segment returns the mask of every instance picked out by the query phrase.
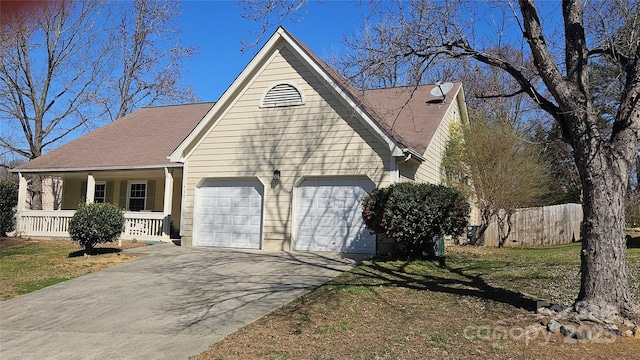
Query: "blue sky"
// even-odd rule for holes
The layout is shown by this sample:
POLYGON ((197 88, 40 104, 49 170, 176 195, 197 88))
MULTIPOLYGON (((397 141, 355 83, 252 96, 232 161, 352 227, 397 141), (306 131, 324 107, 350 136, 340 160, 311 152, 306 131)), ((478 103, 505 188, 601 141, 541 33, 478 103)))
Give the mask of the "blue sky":
MULTIPOLYGON (((181 38, 184 45, 200 47, 197 56, 184 62, 189 71, 184 75, 185 81, 192 86, 202 101, 216 101, 229 86, 249 62, 259 47, 245 53, 241 52, 241 39, 247 41, 253 40, 249 32, 259 30, 259 25, 251 20, 241 18, 243 8, 234 1, 183 1, 183 12, 180 25, 182 31, 181 38)), ((357 30, 362 22, 360 17, 367 9, 363 7, 357 7, 354 2, 342 1, 326 1, 321 3, 310 1, 308 7, 308 13, 301 22, 285 21, 282 25, 324 59, 335 50, 341 51, 345 48, 341 43, 345 33, 351 33, 357 30)), ((275 28, 270 30, 269 35, 274 32, 275 28)))
MULTIPOLYGON (((234 0, 182 0, 183 13, 180 22, 182 45, 199 47, 199 52, 197 56, 184 62, 189 71, 184 77, 187 83, 191 85, 203 101, 216 101, 244 68, 259 49, 258 47, 246 53, 241 53, 241 40, 253 41, 249 31, 257 31, 260 25, 253 21, 242 18, 243 8, 234 0)), ((358 31, 363 23, 362 16, 369 11, 367 4, 357 6, 356 1, 340 0, 308 0, 306 16, 300 21, 285 20, 282 25, 323 59, 336 52, 344 52, 344 46, 341 42, 346 34, 352 34, 358 31)), ((494 12, 479 1, 477 15, 478 36, 494 37, 503 15, 499 9, 494 12)), ((560 5, 554 1, 539 1, 538 6, 543 15, 543 21, 555 23, 560 20, 560 5)), ((518 29, 513 22, 510 27, 505 28, 502 35, 511 40, 519 39, 518 29)), ((267 39, 276 29, 272 27, 267 35, 267 39)))

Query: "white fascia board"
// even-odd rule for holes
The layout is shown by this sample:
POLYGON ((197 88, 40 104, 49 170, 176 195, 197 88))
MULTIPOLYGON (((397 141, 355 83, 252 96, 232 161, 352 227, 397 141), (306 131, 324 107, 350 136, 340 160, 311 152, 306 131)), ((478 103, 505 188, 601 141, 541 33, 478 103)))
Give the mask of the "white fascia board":
POLYGON ((463 85, 461 84, 457 93, 456 100, 457 98, 460 110, 461 121, 465 124, 469 124, 468 111, 466 104, 466 100, 464 92, 463 85))
POLYGON ((276 45, 281 36, 278 30, 265 44, 262 48, 237 77, 212 108, 207 113, 192 131, 180 144, 168 158, 172 162, 179 162, 184 163, 194 149, 197 148, 197 144, 204 139, 214 126, 211 126, 205 134, 205 132, 211 121, 216 121, 221 118, 232 106, 239 99, 239 94, 247 88, 247 83, 258 74, 275 54, 276 45), (185 152, 191 144, 194 144, 186 154, 185 152), (267 58, 270 51, 271 55, 267 58))
POLYGON ((284 29, 278 28, 277 33, 284 38, 291 47, 295 49, 295 53, 309 66, 318 74, 319 74, 326 83, 330 85, 333 90, 354 110, 369 128, 373 130, 374 134, 378 136, 381 140, 387 144, 391 152, 392 156, 402 156, 404 152, 400 146, 382 130, 370 116, 364 111, 362 109, 351 96, 344 91, 324 70, 320 65, 316 63, 312 57, 290 37, 284 29))
MULTIPOLYGON (((443 125, 444 118, 448 115, 451 110, 451 106, 455 100, 457 102, 460 109, 459 114, 460 120, 464 122, 465 118, 468 124, 466 103, 464 101, 464 96, 462 90, 462 84, 456 92, 452 98, 453 100, 447 103, 448 105, 447 109, 444 113, 443 117, 440 121, 434 135, 438 133, 440 129, 443 125)), ((424 153, 426 154, 433 145, 433 136, 431 140, 427 146, 424 153)), ((422 155, 421 158, 425 159, 422 155)))
POLYGON ((75 172, 98 171, 111 171, 140 170, 158 169, 169 168, 181 168, 184 166, 180 163, 176 164, 151 165, 133 166, 117 166, 95 167, 73 168, 53 168, 31 169, 10 169, 9 172, 14 173, 52 173, 75 172))

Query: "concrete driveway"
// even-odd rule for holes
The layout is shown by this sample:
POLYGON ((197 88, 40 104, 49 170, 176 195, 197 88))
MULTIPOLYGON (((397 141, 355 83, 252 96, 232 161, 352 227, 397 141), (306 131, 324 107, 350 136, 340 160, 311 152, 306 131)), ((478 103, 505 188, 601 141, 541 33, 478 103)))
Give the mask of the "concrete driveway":
POLYGON ((0 359, 185 359, 204 350, 238 328, 262 316, 355 265, 356 261, 336 254, 271 252, 244 250, 184 248, 171 244, 160 244, 131 250, 148 254, 141 258, 0 303, 0 359))

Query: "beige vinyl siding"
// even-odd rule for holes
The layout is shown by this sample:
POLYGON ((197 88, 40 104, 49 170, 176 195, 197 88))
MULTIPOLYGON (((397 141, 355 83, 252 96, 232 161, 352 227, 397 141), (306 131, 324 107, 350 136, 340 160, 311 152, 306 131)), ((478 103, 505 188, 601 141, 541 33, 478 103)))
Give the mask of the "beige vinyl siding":
POLYGON ((415 180, 419 182, 425 182, 435 184, 441 184, 441 169, 442 157, 446 149, 447 143, 450 138, 450 132, 452 124, 460 122, 460 105, 459 107, 460 96, 457 96, 452 102, 443 119, 433 136, 424 154, 425 161, 418 167, 415 176, 415 180))
POLYGON ((82 183, 82 179, 69 178, 65 178, 63 182, 63 191, 62 210, 75 210, 80 200, 85 194, 81 194, 82 183))
POLYGON ((184 230, 183 243, 190 245, 193 227, 194 193, 197 185, 207 178, 258 177, 264 185, 263 249, 289 250, 291 237, 292 197, 295 183, 305 176, 368 176, 378 186, 388 185, 388 172, 390 156, 388 147, 379 140, 336 98, 328 87, 309 72, 288 48, 282 48, 244 90, 212 130, 195 148, 186 161, 186 188, 184 230), (304 96, 305 104, 296 106, 260 108, 261 100, 266 90, 281 82, 294 84, 304 96), (275 169, 281 170, 281 179, 276 181, 271 180, 275 169))

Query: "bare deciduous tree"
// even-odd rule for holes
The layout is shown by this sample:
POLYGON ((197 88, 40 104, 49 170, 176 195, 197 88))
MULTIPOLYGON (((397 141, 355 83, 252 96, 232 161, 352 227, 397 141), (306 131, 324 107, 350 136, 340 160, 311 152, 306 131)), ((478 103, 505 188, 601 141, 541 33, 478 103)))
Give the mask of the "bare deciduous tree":
POLYGON ((574 159, 579 172, 583 191, 583 212, 580 291, 573 306, 574 316, 590 319, 610 319, 619 316, 636 318, 640 314, 631 290, 627 265, 624 206, 631 172, 637 157, 640 131, 640 2, 636 0, 597 1, 567 0, 556 6, 545 3, 541 11, 533 0, 484 2, 466 1, 433 2, 429 1, 406 2, 398 0, 370 2, 374 16, 358 39, 354 60, 359 73, 366 75, 383 61, 405 71, 417 82, 434 64, 447 59, 470 59, 502 70, 517 82, 519 92, 527 95, 558 124, 564 139, 572 146, 574 159), (618 65, 623 90, 616 103, 609 126, 603 127, 590 87, 591 65, 604 60, 618 65), (509 42, 533 60, 535 73, 531 74, 496 51, 509 42), (623 30, 630 35, 623 38, 615 36, 623 30))
POLYGON ((2 47, 2 59, 0 63, 0 93, 3 99, 0 103, 0 115, 5 122, 17 121, 16 127, 24 137, 23 141, 7 135, 0 138, 2 146, 18 154, 30 159, 40 156, 43 148, 59 140, 89 121, 94 112, 84 110, 91 105, 91 98, 97 91, 96 79, 101 75, 102 66, 98 59, 105 56, 104 48, 93 46, 89 34, 105 24, 98 22, 100 12, 92 11, 90 3, 83 3, 76 8, 65 2, 51 2, 42 8, 43 12, 29 12, 16 17, 14 21, 3 30, 2 47))
MULTIPOLYGON (((47 1, 36 7, 18 11, 2 18, 0 37, 0 121, 4 122, 0 136, 0 147, 27 159, 38 158, 45 151, 71 136, 78 135, 95 125, 94 120, 101 119, 106 112, 114 117, 123 115, 142 105, 148 105, 157 102, 176 102, 195 99, 192 92, 179 87, 181 73, 175 69, 184 58, 191 55, 191 50, 180 47, 170 35, 173 30, 170 22, 178 13, 175 3, 149 0, 139 0, 132 3, 113 4, 102 0, 84 1, 47 1), (118 19, 122 19, 118 26, 113 26, 118 19)), ((35 193, 33 208, 41 208, 39 181, 37 177, 30 182, 35 193)))
POLYGON ((254 40, 247 42, 242 40, 242 51, 247 51, 260 43, 270 29, 281 24, 283 20, 289 18, 295 20, 300 20, 305 17, 307 1, 305 0, 284 1, 278 0, 238 0, 239 5, 243 7, 243 18, 251 20, 259 24, 259 29, 256 31, 249 31, 254 40))
POLYGON ((113 50, 118 61, 110 87, 113 91, 106 99, 108 105, 106 109, 112 120, 122 117, 140 107, 157 103, 174 102, 193 102, 198 99, 192 89, 180 86, 180 76, 185 70, 181 63, 183 59, 191 57, 195 54, 195 48, 181 46, 175 37, 180 33, 175 22, 180 13, 179 1, 138 0, 126 4, 115 30, 114 38, 117 48, 113 50), (168 47, 157 46, 160 44, 170 44, 168 47))
MULTIPOLYGON (((28 159, 33 159, 41 155, 44 149, 77 130, 98 115, 91 107, 100 86, 97 79, 104 76, 102 60, 107 56, 107 49, 99 44, 104 42, 91 35, 100 32, 109 16, 96 10, 103 4, 88 2, 77 3, 65 2, 50 2, 35 10, 16 13, 12 21, 3 24, 3 36, 0 42, 2 57, 0 61, 0 116, 6 128, 16 131, 1 135, 0 143, 3 147, 28 159)), ((41 197, 37 189, 33 204, 34 208, 41 208, 41 197)), ((40 178, 34 178, 32 184, 37 188, 40 178)))
POLYGON ((548 190, 548 175, 540 157, 541 146, 526 139, 527 135, 517 131, 511 122, 500 118, 493 113, 471 110, 470 115, 470 122, 455 130, 448 144, 442 163, 444 182, 461 190, 473 201, 480 212, 481 224, 472 242, 481 239, 493 218, 497 221, 499 236, 498 243, 501 248, 511 233, 511 217, 517 208, 536 206, 548 190))

